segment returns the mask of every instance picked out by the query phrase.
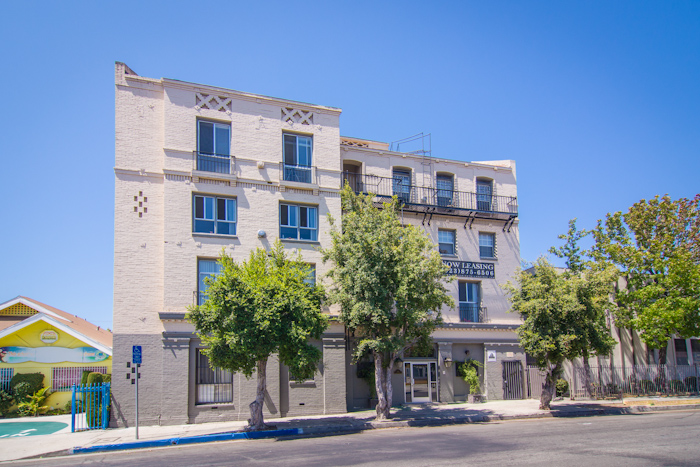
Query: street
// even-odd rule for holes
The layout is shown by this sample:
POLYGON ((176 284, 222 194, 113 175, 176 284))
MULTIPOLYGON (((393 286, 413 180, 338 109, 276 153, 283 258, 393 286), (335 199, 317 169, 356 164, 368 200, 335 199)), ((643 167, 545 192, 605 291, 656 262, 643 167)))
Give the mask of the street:
POLYGON ((128 465, 132 467, 164 465, 177 466, 284 465, 295 466, 362 465, 399 466, 456 465, 542 465, 590 466, 609 465, 621 466, 682 465, 700 465, 700 411, 632 415, 542 419, 428 428, 385 429, 356 434, 295 439, 223 442, 178 447, 21 461, 16 464, 51 466, 101 465, 114 466, 128 465))

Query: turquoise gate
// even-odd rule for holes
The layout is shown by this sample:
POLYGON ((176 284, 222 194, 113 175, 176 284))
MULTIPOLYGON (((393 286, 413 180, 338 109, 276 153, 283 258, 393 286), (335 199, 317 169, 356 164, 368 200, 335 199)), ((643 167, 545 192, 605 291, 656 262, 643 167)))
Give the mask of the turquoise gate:
POLYGON ((72 432, 107 428, 109 421, 110 395, 110 383, 99 383, 99 384, 79 386, 72 386, 72 406, 71 429, 72 432))

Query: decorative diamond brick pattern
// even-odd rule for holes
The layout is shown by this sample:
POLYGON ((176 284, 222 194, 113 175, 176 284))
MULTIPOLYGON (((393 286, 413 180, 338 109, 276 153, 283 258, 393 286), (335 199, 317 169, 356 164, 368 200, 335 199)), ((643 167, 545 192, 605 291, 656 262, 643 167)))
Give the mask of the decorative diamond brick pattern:
POLYGON ((305 111, 300 109, 296 109, 287 107, 283 107, 281 110, 281 117, 282 121, 290 123, 297 123, 303 125, 311 125, 315 122, 313 120, 314 116, 313 111, 305 111))

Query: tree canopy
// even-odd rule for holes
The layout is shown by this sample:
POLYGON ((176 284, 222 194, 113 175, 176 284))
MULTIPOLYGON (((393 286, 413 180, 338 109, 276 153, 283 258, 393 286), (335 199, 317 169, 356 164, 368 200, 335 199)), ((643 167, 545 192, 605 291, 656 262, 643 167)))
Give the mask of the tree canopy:
POLYGON ((411 226, 403 226, 398 215, 399 203, 395 197, 380 208, 375 205, 373 195, 357 195, 346 185, 342 192, 343 219, 340 230, 332 218, 332 246, 324 251, 324 261, 332 261, 329 277, 335 281, 329 295, 332 302, 340 304, 340 319, 350 331, 354 331, 359 340, 354 355, 356 359, 369 354, 374 358, 377 396, 377 419, 390 418, 392 385, 391 376, 395 362, 406 350, 417 344, 428 341, 432 332, 441 321, 441 309, 443 305, 454 306, 444 286, 446 269, 432 242, 423 232, 411 226))
POLYGON ((599 221, 593 232, 595 243, 591 254, 600 262, 616 265, 624 274, 625 283, 618 290, 615 297, 619 307, 616 317, 619 324, 640 331, 640 337, 649 347, 660 349, 661 363, 666 363, 667 341, 674 336, 685 338, 700 335, 700 194, 691 199, 683 198, 673 201, 667 196, 638 201, 624 214, 618 212, 606 215, 605 219, 599 221))
POLYGON ((612 285, 617 275, 617 269, 608 265, 602 267, 585 258, 577 242, 586 234, 576 229, 575 220, 571 220, 567 234, 559 236, 566 242, 563 246, 551 249, 556 255, 566 259, 568 269, 558 270, 542 257, 535 264, 533 270, 522 271, 515 277, 515 283, 506 283, 506 289, 509 293, 513 311, 521 315, 523 323, 517 331, 521 347, 536 360, 537 366, 546 372, 541 399, 540 409, 549 409, 557 380, 561 374, 564 361, 581 357, 586 366, 589 356, 609 354, 615 344, 607 326, 606 313, 613 305, 610 300, 612 285))
POLYGON ((318 339, 327 327, 327 318, 321 311, 321 302, 324 296, 323 287, 306 283, 310 270, 298 253, 287 257, 279 240, 270 251, 259 248, 251 252, 248 260, 239 264, 223 252, 219 260, 222 267, 221 274, 207 280, 207 299, 203 305, 190 307, 187 318, 194 324, 197 333, 206 347, 203 351, 209 358, 211 365, 234 372, 240 372, 249 378, 257 371, 258 384, 256 398, 250 405, 251 412, 250 429, 264 429, 262 410, 266 386, 265 374, 268 357, 277 353, 281 362, 289 367, 291 375, 299 380, 313 377, 322 352, 308 341, 318 339))

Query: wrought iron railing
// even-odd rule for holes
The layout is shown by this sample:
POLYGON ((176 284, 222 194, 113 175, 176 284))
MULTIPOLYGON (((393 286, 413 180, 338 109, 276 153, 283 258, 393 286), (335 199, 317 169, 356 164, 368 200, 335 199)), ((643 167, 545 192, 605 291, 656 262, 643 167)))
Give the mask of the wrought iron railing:
POLYGON ((590 367, 588 375, 584 366, 577 364, 572 369, 572 373, 569 378, 570 389, 572 397, 588 397, 601 398, 626 396, 665 395, 677 395, 698 394, 700 390, 698 382, 700 375, 700 365, 639 365, 623 367, 615 366, 608 366, 590 367))
POLYGON ((405 179, 358 174, 344 171, 342 181, 343 185, 347 182, 356 193, 371 193, 380 197, 396 195, 404 204, 430 206, 449 209, 458 209, 488 213, 499 213, 517 216, 518 211, 517 198, 510 196, 491 195, 482 193, 465 192, 440 188, 423 187, 405 183, 405 179))
POLYGON ((459 306, 460 318, 460 322, 466 322, 483 323, 487 322, 487 309, 479 304, 467 303, 460 303, 459 306))
POLYGON ((195 170, 199 171, 226 174, 233 174, 234 172, 235 157, 229 155, 209 153, 205 153, 194 151, 193 155, 195 170))
POLYGON ((312 183, 315 179, 315 167, 312 166, 296 165, 281 163, 282 173, 282 179, 285 181, 304 183, 312 183))

